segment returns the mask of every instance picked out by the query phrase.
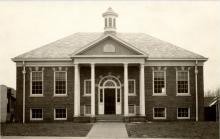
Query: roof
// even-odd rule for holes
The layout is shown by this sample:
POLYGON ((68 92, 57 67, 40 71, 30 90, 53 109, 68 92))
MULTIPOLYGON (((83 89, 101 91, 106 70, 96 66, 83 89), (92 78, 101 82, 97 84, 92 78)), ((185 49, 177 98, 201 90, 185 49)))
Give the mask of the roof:
POLYGON ((217 104, 218 101, 220 101, 219 99, 220 99, 219 97, 205 97, 204 100, 204 106, 206 107, 210 107, 217 104))
MULTIPOLYGON (((142 33, 116 33, 115 36, 116 37, 128 43, 147 54, 149 59, 202 59, 206 59, 206 58, 200 55, 195 53, 179 47, 167 42, 161 40, 146 34, 142 33)), ((93 42, 100 38, 105 36, 107 34, 99 32, 101 33, 76 33, 56 41, 43 46, 23 54, 16 57, 12 60, 16 61, 16 59, 69 59, 73 53, 77 51, 86 45, 93 42)))

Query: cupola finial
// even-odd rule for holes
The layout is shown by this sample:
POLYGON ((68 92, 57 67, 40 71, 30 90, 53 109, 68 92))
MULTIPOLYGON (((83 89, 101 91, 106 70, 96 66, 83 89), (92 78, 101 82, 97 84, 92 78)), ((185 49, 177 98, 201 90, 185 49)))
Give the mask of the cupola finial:
POLYGON ((116 19, 118 16, 118 14, 114 12, 112 8, 110 7, 109 7, 106 12, 105 11, 102 15, 104 19, 104 31, 107 33, 116 33, 116 19))

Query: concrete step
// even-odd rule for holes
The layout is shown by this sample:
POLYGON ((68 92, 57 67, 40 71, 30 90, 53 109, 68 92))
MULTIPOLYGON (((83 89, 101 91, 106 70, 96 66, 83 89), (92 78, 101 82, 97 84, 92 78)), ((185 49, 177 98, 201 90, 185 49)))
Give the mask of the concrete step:
POLYGON ((123 120, 123 116, 117 115, 100 115, 96 117, 97 122, 122 122, 123 120))

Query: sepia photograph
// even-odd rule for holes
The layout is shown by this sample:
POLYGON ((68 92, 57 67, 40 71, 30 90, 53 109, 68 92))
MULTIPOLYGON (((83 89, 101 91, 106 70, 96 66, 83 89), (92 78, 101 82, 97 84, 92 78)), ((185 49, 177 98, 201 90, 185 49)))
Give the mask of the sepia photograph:
POLYGON ((67 0, 27 0, 15 1, 0 1, 0 59, 1 63, 0 70, 0 106, 1 134, 0 138, 5 139, 135 139, 142 138, 149 139, 156 138, 161 139, 165 138, 186 139, 220 139, 220 133, 219 127, 220 101, 220 1, 191 0, 148 0, 144 1, 120 0, 75 1, 67 0))

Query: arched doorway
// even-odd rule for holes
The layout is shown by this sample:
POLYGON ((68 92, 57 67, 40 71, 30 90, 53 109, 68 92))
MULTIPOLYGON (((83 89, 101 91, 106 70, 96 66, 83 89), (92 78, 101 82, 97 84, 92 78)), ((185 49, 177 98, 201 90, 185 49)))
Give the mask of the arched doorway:
POLYGON ((101 114, 121 114, 121 84, 120 80, 116 77, 111 75, 109 75, 104 77, 99 81, 98 90, 98 113, 101 114))

